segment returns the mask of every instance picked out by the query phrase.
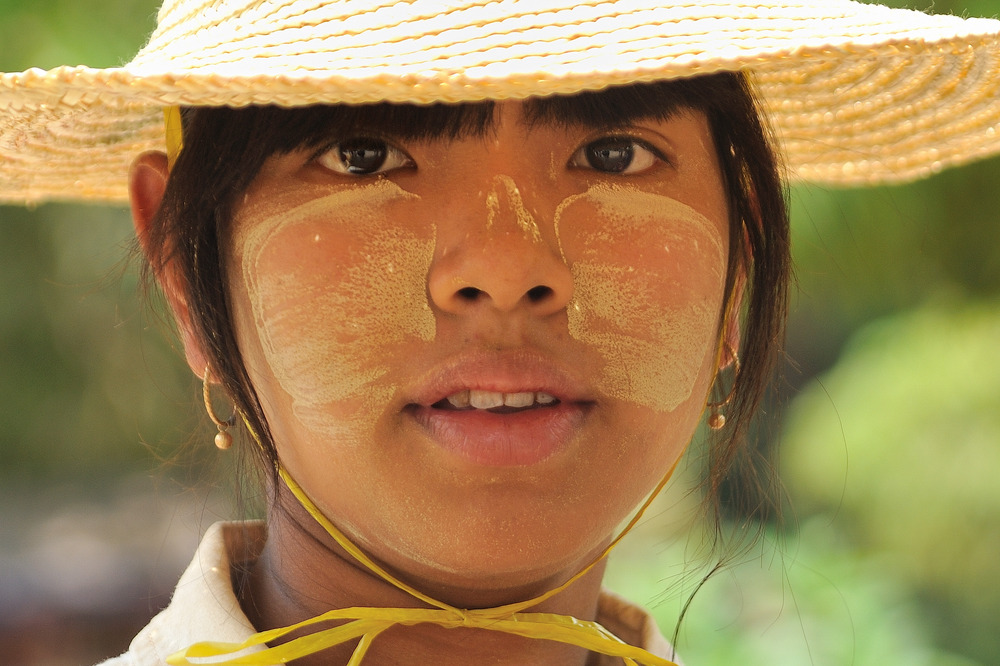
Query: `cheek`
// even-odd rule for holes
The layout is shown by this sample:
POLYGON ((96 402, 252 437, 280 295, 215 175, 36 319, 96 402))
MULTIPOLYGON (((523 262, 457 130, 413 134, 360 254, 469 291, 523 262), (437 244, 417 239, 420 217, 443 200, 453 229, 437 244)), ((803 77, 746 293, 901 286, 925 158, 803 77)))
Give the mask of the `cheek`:
POLYGON ((724 282, 727 250, 719 223, 713 222, 683 203, 661 195, 619 187, 601 186, 563 202, 556 215, 556 231, 561 250, 574 276, 574 296, 568 308, 570 335, 595 349, 603 357, 602 388, 611 396, 661 412, 671 412, 690 399, 707 363, 714 355, 724 282))
MULTIPOLYGON (((435 250, 432 230, 425 238, 392 224, 397 203, 413 197, 385 180, 369 186, 355 187, 255 220, 254 210, 243 211, 237 222, 244 231, 240 240, 243 251, 239 261, 262 355, 274 378, 289 398, 296 418, 309 429, 329 434, 344 428, 344 413, 357 421, 390 398, 394 390, 390 370, 397 349, 414 340, 433 340, 436 326, 425 295, 426 274, 435 250)), ((271 201, 268 209, 281 209, 271 201)))

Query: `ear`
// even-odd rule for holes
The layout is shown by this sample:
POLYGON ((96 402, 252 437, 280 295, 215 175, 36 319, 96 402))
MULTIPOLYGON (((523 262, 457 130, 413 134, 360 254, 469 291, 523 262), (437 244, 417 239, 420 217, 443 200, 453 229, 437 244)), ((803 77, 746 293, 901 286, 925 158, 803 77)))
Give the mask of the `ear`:
POLYGON ((152 221, 159 209, 166 189, 169 173, 166 154, 154 151, 141 154, 132 164, 129 173, 129 189, 131 212, 136 234, 144 255, 153 267, 156 277, 176 321, 187 361, 195 375, 202 379, 208 365, 208 358, 192 325, 183 276, 170 258, 169 249, 151 247, 150 230, 152 221), (158 257, 168 257, 165 264, 158 257))

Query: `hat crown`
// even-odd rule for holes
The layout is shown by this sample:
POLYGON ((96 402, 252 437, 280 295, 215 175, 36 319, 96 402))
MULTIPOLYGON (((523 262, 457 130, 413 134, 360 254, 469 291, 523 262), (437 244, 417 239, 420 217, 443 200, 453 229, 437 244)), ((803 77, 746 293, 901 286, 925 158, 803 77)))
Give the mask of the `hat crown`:
POLYGON ((747 0, 724 3, 665 3, 660 0, 294 0, 167 0, 161 8, 157 27, 146 47, 137 55, 131 66, 146 74, 169 71, 179 74, 207 71, 226 76, 334 74, 349 80, 370 80, 382 77, 413 81, 438 81, 454 74, 471 81, 494 80, 581 78, 579 73, 610 73, 614 79, 644 78, 646 71, 680 75, 741 68, 749 58, 806 49, 820 50, 893 39, 905 32, 909 40, 931 37, 938 40, 970 33, 975 23, 948 16, 930 17, 919 12, 860 5, 850 0, 747 0))

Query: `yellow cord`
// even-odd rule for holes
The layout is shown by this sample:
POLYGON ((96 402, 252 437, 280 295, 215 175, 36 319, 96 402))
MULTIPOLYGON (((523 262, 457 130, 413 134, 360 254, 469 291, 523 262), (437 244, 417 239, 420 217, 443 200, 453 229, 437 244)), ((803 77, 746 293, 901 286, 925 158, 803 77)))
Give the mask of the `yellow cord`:
POLYGON ((175 162, 183 147, 183 139, 182 124, 180 110, 178 106, 164 107, 165 135, 166 150, 168 163, 168 169, 172 169, 175 162))
POLYGON ((380 633, 393 626, 409 626, 427 623, 449 628, 468 627, 498 631, 535 639, 557 641, 614 657, 622 657, 629 666, 677 666, 673 662, 626 643, 598 623, 552 613, 528 613, 522 611, 539 604, 572 585, 601 561, 637 523, 670 478, 676 466, 676 461, 620 534, 589 564, 560 586, 529 600, 488 609, 460 609, 427 596, 391 575, 368 557, 323 515, 302 489, 283 468, 278 469, 280 476, 301 504, 345 551, 381 578, 432 607, 423 609, 358 607, 333 610, 313 618, 287 627, 261 632, 238 644, 213 642, 198 643, 170 656, 166 662, 171 666, 195 666, 199 664, 234 666, 270 666, 291 661, 361 638, 348 666, 358 666, 372 643, 380 633), (315 625, 336 621, 347 621, 332 628, 319 629, 284 643, 252 653, 226 658, 249 648, 264 646, 293 632, 315 625))

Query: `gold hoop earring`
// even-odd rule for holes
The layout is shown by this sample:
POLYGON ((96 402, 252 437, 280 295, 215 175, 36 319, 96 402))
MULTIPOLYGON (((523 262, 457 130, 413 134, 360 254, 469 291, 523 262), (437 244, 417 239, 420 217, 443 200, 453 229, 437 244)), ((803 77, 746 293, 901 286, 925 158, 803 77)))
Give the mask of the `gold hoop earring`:
POLYGON ((217 427, 218 431, 214 440, 216 447, 221 450, 227 450, 232 446, 233 437, 227 430, 235 424, 235 409, 233 415, 227 420, 223 421, 216 414, 211 403, 209 378, 211 373, 210 366, 206 366, 203 381, 203 396, 206 410, 210 418, 217 427))
POLYGON ((737 352, 727 341, 725 345, 733 360, 733 366, 734 372, 733 381, 729 391, 723 400, 716 402, 709 402, 707 406, 710 410, 710 415, 707 422, 709 427, 713 430, 720 430, 726 425, 726 417, 720 410, 728 405, 734 396, 741 368, 739 357, 737 352))

